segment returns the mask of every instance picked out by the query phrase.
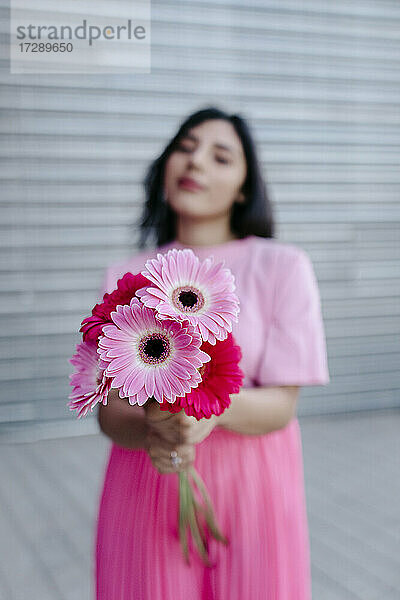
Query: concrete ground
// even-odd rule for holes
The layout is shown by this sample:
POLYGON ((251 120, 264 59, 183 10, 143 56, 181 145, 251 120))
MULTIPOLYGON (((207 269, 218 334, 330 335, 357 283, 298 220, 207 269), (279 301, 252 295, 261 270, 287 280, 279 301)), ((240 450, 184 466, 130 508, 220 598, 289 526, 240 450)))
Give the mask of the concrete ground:
MULTIPOLYGON (((306 417, 299 418, 302 434, 306 490, 310 535, 313 586, 313 600, 399 600, 400 594, 400 410, 389 410, 306 417)), ((26 443, 0 443, 0 600, 93 600, 93 562, 95 517, 109 443, 103 435, 90 435, 26 443)))

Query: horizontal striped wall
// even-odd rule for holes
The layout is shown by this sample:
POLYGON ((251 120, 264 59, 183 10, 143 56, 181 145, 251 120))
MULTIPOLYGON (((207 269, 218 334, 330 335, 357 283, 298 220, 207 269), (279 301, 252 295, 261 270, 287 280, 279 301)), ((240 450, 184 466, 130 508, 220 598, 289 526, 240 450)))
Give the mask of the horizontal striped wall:
MULTIPOLYGON (((161 150, 186 114, 211 103, 247 116, 255 134, 274 205, 280 239, 302 246, 311 255, 320 287, 327 336, 331 385, 303 388, 298 414, 400 406, 399 350, 400 236, 399 220, 400 160, 400 4, 396 1, 321 1, 224 0, 171 2, 164 0, 152 3, 152 73, 145 75, 9 75, 5 51, 0 66, 1 212, 0 235, 1 294, 0 299, 0 436, 15 437, 77 434, 97 429, 94 417, 79 421, 67 409, 69 359, 79 339, 77 332, 81 320, 96 301, 106 265, 134 253, 137 238, 135 226, 143 200, 141 180, 149 161, 161 150)), ((1 0, 0 40, 4 51, 8 40, 7 3, 1 0)))

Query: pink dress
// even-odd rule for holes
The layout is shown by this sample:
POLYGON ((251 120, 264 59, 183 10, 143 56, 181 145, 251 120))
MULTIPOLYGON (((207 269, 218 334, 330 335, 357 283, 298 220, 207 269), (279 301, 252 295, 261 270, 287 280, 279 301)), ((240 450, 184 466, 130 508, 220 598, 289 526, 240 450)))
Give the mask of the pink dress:
MULTIPOLYGON (((207 438, 197 445, 195 465, 205 481, 212 499, 219 524, 231 543, 227 547, 211 539, 210 551, 214 566, 206 568, 194 552, 190 567, 185 563, 179 542, 177 523, 178 499, 178 477, 174 474, 158 474, 144 450, 129 450, 112 443, 99 507, 96 546, 96 587, 98 600, 310 600, 311 592, 308 528, 305 501, 301 439, 298 421, 295 417, 285 428, 264 435, 247 436, 217 427, 207 438)), ((318 286, 309 256, 301 247, 275 240, 250 236, 219 245, 193 248, 200 259, 213 255, 217 261, 225 259, 225 263, 233 272, 241 305, 240 319, 232 331, 243 352, 241 367, 245 374, 244 386, 324 385, 330 382, 318 286)), ((110 292, 116 287, 117 279, 128 271, 136 273, 143 269, 146 258, 156 256, 157 250, 143 252, 124 262, 112 265, 107 269, 104 290, 110 292)), ((182 248, 180 243, 174 242, 157 249, 163 252, 173 247, 182 248)))

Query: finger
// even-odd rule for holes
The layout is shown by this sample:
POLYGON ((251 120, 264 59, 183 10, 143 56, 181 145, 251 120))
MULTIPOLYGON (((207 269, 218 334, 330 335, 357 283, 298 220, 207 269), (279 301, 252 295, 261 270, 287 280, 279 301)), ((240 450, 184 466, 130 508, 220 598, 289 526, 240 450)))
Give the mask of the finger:
POLYGON ((181 445, 163 446, 156 443, 158 442, 154 442, 150 444, 148 452, 151 457, 156 459, 165 460, 171 460, 172 452, 176 452, 177 456, 184 460, 190 459, 194 456, 195 452, 193 445, 181 445))
POLYGON ((153 461, 153 466, 161 473, 178 473, 181 471, 187 470, 190 465, 193 464, 193 460, 184 460, 178 465, 173 465, 170 460, 162 459, 158 459, 153 461))
POLYGON ((182 410, 178 413, 169 413, 165 411, 159 411, 164 418, 150 418, 151 423, 156 425, 162 428, 163 427, 169 428, 172 427, 189 427, 193 421, 194 417, 187 416, 185 412, 182 410), (168 417, 164 416, 167 413, 168 417))
POLYGON ((157 435, 165 442, 171 444, 179 444, 184 443, 187 437, 186 433, 178 428, 169 428, 167 429, 155 427, 151 430, 157 435))
POLYGON ((157 467, 161 465, 164 469, 167 468, 171 473, 175 470, 181 470, 182 468, 186 468, 194 462, 195 456, 195 447, 191 445, 186 445, 184 446, 176 446, 174 450, 181 461, 177 464, 172 462, 171 458, 172 450, 163 448, 158 446, 150 446, 149 451, 149 455, 153 463, 157 467))
POLYGON ((158 458, 153 459, 152 462, 154 467, 161 473, 168 473, 179 472, 179 468, 183 468, 186 464, 183 460, 180 465, 173 465, 170 460, 171 459, 156 457, 158 458))
POLYGON ((155 446, 164 448, 169 451, 173 450, 178 445, 183 443, 180 438, 181 436, 171 433, 165 437, 157 431, 149 432, 148 438, 151 444, 155 446))

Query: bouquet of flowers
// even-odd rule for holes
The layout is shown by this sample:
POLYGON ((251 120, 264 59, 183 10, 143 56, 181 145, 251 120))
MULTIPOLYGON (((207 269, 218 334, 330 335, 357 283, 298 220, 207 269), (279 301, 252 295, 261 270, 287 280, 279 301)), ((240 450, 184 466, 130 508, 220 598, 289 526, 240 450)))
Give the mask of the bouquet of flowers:
MULTIPOLYGON (((230 394, 238 392, 244 376, 238 365, 242 353, 232 337, 232 323, 238 319, 239 305, 232 273, 221 263, 215 264, 211 257, 201 262, 191 249, 178 250, 174 249, 146 262, 144 270, 138 274, 126 273, 117 283, 117 290, 103 295, 103 301, 93 308, 91 316, 83 319, 80 330, 84 337, 70 361, 76 369, 69 379, 73 390, 69 397, 68 407, 77 412, 79 418, 85 415, 99 403, 107 404, 109 390, 117 387, 120 398, 127 398, 130 404, 144 406, 150 402, 158 402, 160 409, 176 413, 182 410, 198 420, 221 414, 230 404, 230 394)), ((204 483, 194 467, 179 472, 179 536, 187 563, 189 531, 204 561, 209 565, 205 526, 202 522, 201 515, 214 539, 228 543, 217 526, 211 502, 204 483), (196 500, 195 487, 203 501, 196 500)), ((171 453, 171 459, 178 464, 176 453, 171 453)))

